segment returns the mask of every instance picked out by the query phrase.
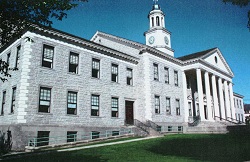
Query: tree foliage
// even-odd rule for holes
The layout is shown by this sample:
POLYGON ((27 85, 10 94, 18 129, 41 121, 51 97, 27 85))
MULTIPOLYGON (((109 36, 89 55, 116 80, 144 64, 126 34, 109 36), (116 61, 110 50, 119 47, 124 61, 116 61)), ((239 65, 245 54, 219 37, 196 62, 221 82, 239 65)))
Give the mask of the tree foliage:
MULTIPOLYGON (((250 4, 250 0, 223 0, 223 2, 228 3, 233 3, 231 4, 236 5, 242 7, 246 6, 250 4)), ((247 26, 249 29, 250 31, 250 9, 248 12, 248 22, 247 26)))
MULTIPOLYGON (((67 17, 67 11, 68 11, 78 6, 82 2, 86 2, 89 0, 0 0, 0 48, 9 42, 16 37, 20 37, 22 33, 20 32, 25 28, 30 27, 34 24, 42 25, 51 27, 53 20, 61 20, 67 17)), ((18 70, 16 69, 11 69, 7 63, 0 58, 0 75, 1 73, 0 79, 3 81, 7 80, 7 78, 12 76, 8 72, 12 70, 18 70)))
POLYGON ((14 37, 19 36, 21 30, 26 27, 30 25, 31 23, 44 25, 46 26, 50 26, 53 24, 52 19, 61 20, 67 17, 67 11, 77 6, 78 6, 79 2, 84 2, 88 0, 0 0, 0 39, 2 46, 11 40, 10 39, 14 37))

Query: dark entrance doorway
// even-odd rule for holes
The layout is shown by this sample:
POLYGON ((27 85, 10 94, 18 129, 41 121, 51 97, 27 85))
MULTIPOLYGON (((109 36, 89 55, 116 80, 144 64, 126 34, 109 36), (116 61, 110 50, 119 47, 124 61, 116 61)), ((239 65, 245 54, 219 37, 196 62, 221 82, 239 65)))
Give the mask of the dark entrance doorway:
POLYGON ((133 106, 134 102, 132 101, 125 101, 125 115, 126 113, 125 119, 125 123, 128 124, 133 125, 134 123, 134 117, 133 106))

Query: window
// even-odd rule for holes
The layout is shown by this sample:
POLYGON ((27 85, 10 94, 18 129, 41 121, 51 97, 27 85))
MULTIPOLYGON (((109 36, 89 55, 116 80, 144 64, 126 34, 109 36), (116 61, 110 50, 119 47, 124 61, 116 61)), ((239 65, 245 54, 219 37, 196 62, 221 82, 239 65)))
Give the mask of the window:
POLYGON ((75 142, 77 139, 77 131, 67 131, 67 142, 75 142))
POLYGON ((166 100, 166 114, 169 115, 171 114, 171 107, 170 98, 167 97, 166 100))
POLYGON ((43 53, 42 66, 44 67, 53 68, 53 63, 54 51, 54 47, 48 46, 49 45, 44 45, 43 48, 43 53))
POLYGON ((69 91, 68 93, 67 108, 67 114, 71 114, 76 115, 77 113, 77 92, 75 92, 69 91))
POLYGON ((118 65, 114 64, 112 64, 111 67, 111 81, 116 82, 118 82, 118 65))
POLYGON ((183 128, 182 130, 183 127, 182 126, 178 126, 178 132, 182 132, 183 128))
POLYGON ((51 94, 51 88, 40 87, 40 91, 39 104, 39 112, 49 113, 50 112, 50 108, 51 94))
POLYGON ((169 68, 165 67, 164 66, 165 76, 165 83, 169 84, 169 68))
POLYGON ((159 26, 160 26, 160 22, 159 17, 158 15, 156 18, 156 25, 159 26))
POLYGON ((2 98, 2 104, 1 115, 4 115, 4 111, 6 99, 6 91, 3 91, 2 98))
POLYGON ((159 77, 158 68, 158 64, 153 63, 155 64, 153 64, 154 68, 154 80, 155 80, 159 81, 159 77))
POLYGON ((168 126, 168 132, 171 132, 172 130, 172 126, 168 126))
POLYGON ((37 146, 42 146, 49 145, 49 137, 50 131, 38 131, 37 140, 37 146))
POLYGON ((116 136, 120 135, 120 132, 118 131, 112 131, 112 136, 116 136))
POLYGON ((151 18, 152 23, 152 27, 154 27, 154 17, 151 18))
POLYGON ((92 95, 91 98, 91 116, 99 116, 99 96, 97 95, 92 95))
POLYGON ((16 103, 15 105, 16 97, 16 87, 13 87, 12 90, 12 98, 11 109, 11 113, 14 113, 15 107, 16 103))
POLYGON ((178 71, 174 71, 174 82, 175 86, 178 86, 178 71))
POLYGON ((96 78, 100 78, 100 60, 96 59, 93 58, 92 61, 92 77, 96 78))
POLYGON ((160 97, 159 96, 155 96, 155 113, 159 114, 160 112, 160 97))
POLYGON ((241 110, 242 108, 241 99, 240 101, 239 99, 239 106, 241 110))
POLYGON ((69 64, 69 72, 73 73, 78 74, 78 70, 79 58, 79 54, 78 54, 71 52, 70 51, 69 64))
POLYGON ((112 117, 118 117, 118 98, 116 98, 112 97, 111 102, 112 111, 111 114, 112 117))
POLYGON ((191 104, 193 103, 189 102, 188 103, 189 116, 192 116, 192 106, 191 108, 192 105, 191 104))
POLYGON ((11 53, 7 54, 7 58, 6 62, 8 66, 8 67, 6 70, 7 73, 9 69, 8 69, 10 67, 10 63, 9 62, 10 58, 10 54, 11 53))
POLYGON ((127 68, 127 85, 133 85, 133 70, 129 68, 127 68))
MULTIPOLYGON (((239 104, 238 99, 236 99, 237 103, 237 108, 239 108, 239 104)), ((224 94, 224 96, 225 96, 225 95, 224 94)))
POLYGON ((20 56, 21 46, 20 44, 17 48, 16 57, 16 62, 15 67, 18 68, 19 66, 20 60, 20 56))
POLYGON ((92 131, 92 139, 94 139, 99 138, 100 132, 94 131, 92 131))
POLYGON ((176 99, 176 115, 180 115, 180 103, 179 99, 176 99))

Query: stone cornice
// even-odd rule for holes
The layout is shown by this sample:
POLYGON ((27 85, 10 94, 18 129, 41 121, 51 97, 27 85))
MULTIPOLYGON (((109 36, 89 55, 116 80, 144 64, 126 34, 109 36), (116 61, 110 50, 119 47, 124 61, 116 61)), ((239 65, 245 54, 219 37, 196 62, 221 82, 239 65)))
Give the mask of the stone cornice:
POLYGON ((141 49, 140 52, 140 54, 146 53, 147 52, 154 55, 159 57, 162 58, 166 59, 174 63, 177 63, 179 65, 183 65, 183 62, 182 61, 175 58, 174 57, 164 53, 158 50, 155 50, 154 48, 147 46, 146 47, 141 49))
POLYGON ((87 40, 70 34, 54 29, 40 27, 38 26, 34 26, 35 29, 30 31, 30 32, 35 33, 42 35, 48 36, 48 37, 61 40, 66 42, 69 43, 86 48, 93 51, 102 53, 111 57, 114 57, 118 59, 122 59, 122 60, 137 64, 139 60, 138 58, 132 56, 121 52, 93 42, 87 40))

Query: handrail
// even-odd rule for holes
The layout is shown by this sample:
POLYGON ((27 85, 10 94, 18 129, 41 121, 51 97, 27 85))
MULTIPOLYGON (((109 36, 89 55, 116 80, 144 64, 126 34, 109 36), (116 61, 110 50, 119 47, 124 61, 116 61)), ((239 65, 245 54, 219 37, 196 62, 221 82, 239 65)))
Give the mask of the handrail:
POLYGON ((138 127, 144 131, 148 134, 149 134, 149 127, 147 125, 136 119, 134 119, 134 125, 138 127))
POLYGON ((223 117, 214 116, 215 118, 219 118, 219 119, 230 123, 238 125, 236 124, 240 124, 240 120, 239 122, 234 122, 227 119, 221 118, 223 117))
POLYGON ((196 126, 200 123, 201 119, 200 116, 194 116, 193 119, 194 119, 193 122, 187 124, 190 126, 196 126))
POLYGON ((96 134, 93 132, 79 132, 76 134, 72 134, 65 136, 58 136, 38 137, 29 137, 28 142, 28 146, 37 147, 41 146, 57 144, 61 144, 67 142, 73 142, 85 140, 92 140, 97 138, 101 138, 105 139, 106 138, 110 138, 113 136, 120 136, 134 134, 132 128, 119 128, 121 129, 117 129, 102 131, 96 133, 96 134))
POLYGON ((157 125, 157 124, 150 120, 147 120, 147 125, 156 131, 159 132, 161 131, 161 126, 157 125))

